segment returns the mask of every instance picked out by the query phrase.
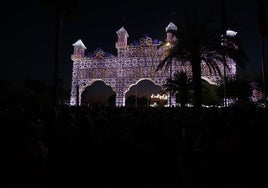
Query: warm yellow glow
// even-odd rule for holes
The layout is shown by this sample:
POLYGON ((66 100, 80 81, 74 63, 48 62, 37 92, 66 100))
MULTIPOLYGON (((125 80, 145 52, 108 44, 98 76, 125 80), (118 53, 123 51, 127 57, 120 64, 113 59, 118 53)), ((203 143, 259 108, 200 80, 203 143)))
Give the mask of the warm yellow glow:
POLYGON ((159 94, 155 95, 153 94, 152 93, 151 98, 156 98, 160 99, 167 100, 167 95, 165 94, 161 95, 159 94))
POLYGON ((171 45, 170 42, 168 42, 164 45, 167 47, 169 47, 171 45))

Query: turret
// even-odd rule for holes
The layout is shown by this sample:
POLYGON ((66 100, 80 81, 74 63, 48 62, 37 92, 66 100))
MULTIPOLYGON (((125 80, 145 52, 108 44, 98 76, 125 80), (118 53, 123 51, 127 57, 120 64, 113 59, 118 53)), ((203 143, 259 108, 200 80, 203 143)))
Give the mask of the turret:
POLYGON ((238 47, 236 43, 234 42, 236 41, 231 39, 234 38, 235 38, 237 34, 238 33, 232 30, 228 29, 227 29, 224 36, 223 34, 221 37, 222 40, 221 45, 226 45, 230 47, 232 46, 233 48, 237 49, 238 47))
POLYGON ((118 55, 119 57, 123 55, 122 54, 126 51, 127 47, 127 39, 129 36, 127 32, 124 27, 122 27, 115 33, 118 35, 118 39, 116 43, 116 48, 118 52, 118 55))
POLYGON ((87 49, 83 43, 81 39, 78 40, 78 41, 73 44, 74 48, 74 51, 72 56, 71 57, 72 60, 75 61, 80 59, 84 57, 85 48, 86 49, 87 49))
POLYGON ((177 27, 174 23, 170 22, 168 26, 166 28, 166 33, 167 35, 166 42, 171 43, 176 41, 176 37, 175 34, 177 31, 177 27))

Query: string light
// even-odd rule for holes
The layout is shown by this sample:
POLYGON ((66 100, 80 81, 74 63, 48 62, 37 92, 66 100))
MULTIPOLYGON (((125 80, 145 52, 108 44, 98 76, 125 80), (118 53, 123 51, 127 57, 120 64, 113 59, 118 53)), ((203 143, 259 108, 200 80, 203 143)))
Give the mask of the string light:
MULTIPOLYGON (((166 79, 170 77, 168 71, 160 70, 156 72, 156 68, 162 60, 164 52, 167 50, 169 42, 162 46, 162 42, 156 39, 152 40, 152 38, 147 35, 139 40, 129 44, 127 43, 128 34, 124 27, 121 27, 116 33, 118 36, 118 40, 115 45, 117 49, 117 56, 113 55, 110 53, 106 52, 99 48, 94 52, 84 56, 84 54, 86 47, 80 39, 75 43, 73 44, 74 48, 74 52, 71 58, 73 61, 72 80, 70 104, 72 105, 76 105, 77 92, 76 87, 79 86, 79 106, 81 103, 81 95, 83 91, 97 80, 101 80, 111 87, 116 94, 116 106, 125 106, 125 96, 127 91, 134 85, 143 79, 148 79, 158 85, 162 86, 166 83, 166 79)), ((221 79, 221 76, 215 73, 211 73, 205 63, 202 63, 202 78, 204 78, 215 84, 221 79)), ((192 75, 190 63, 184 63, 182 66, 181 62, 175 61, 172 70, 172 75, 178 71, 185 71, 190 76, 192 75)), ((236 63, 230 59, 227 59, 230 69, 227 70, 230 71, 226 74, 231 77, 236 74, 236 63)), ((167 33, 172 29, 178 29, 172 22, 166 27, 167 33)), ((219 61, 219 66, 222 72, 223 70, 223 65, 219 61)), ((173 95, 172 105, 175 105, 176 101, 173 95)), ((170 37, 170 33, 167 34, 167 38, 170 37)))

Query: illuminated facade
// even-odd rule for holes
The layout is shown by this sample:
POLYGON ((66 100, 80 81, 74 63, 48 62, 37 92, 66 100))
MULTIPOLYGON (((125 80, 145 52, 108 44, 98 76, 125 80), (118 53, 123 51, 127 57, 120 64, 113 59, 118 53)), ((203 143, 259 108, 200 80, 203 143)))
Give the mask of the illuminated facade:
MULTIPOLYGON (((136 42, 128 44, 128 34, 124 27, 120 28, 116 33, 118 37, 115 46, 117 50, 117 56, 111 54, 103 51, 102 49, 98 49, 93 53, 85 54, 86 47, 81 40, 79 40, 73 44, 74 48, 74 52, 71 58, 73 62, 71 95, 70 102, 71 105, 81 104, 81 94, 85 89, 96 81, 101 80, 112 88, 116 95, 116 106, 125 106, 125 95, 133 85, 135 85, 140 81, 145 79, 150 80, 154 83, 162 87, 166 80, 170 75, 170 70, 172 70, 172 75, 177 71, 185 71, 191 76, 191 66, 186 63, 181 66, 181 63, 176 61, 172 63, 171 69, 167 70, 160 70, 156 72, 156 68, 163 58, 163 54, 170 46, 165 44, 170 44, 176 40, 174 33, 178 28, 171 22, 166 28, 166 39, 164 43, 156 39, 154 40, 148 36, 145 37, 136 42)), ((202 64, 202 78, 212 83, 216 83, 217 80, 221 79, 220 75, 211 74, 205 64, 202 64)), ((230 69, 228 69, 227 75, 230 76, 235 75, 236 71, 236 67, 234 62, 230 61, 229 64, 230 69)), ((171 96, 171 105, 176 105, 175 96, 171 96)), ((221 66, 222 70, 223 72, 223 67, 221 66)))

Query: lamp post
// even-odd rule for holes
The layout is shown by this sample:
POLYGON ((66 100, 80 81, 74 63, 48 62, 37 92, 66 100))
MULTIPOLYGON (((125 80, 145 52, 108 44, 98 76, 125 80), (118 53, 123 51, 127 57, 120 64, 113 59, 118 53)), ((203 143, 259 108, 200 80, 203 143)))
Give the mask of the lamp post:
POLYGON ((138 98, 137 94, 137 90, 138 84, 136 84, 135 91, 135 96, 136 94, 135 101, 135 105, 137 108, 137 96, 138 98))
MULTIPOLYGON (((170 59, 168 59, 168 63, 170 67, 169 68, 169 78, 171 81, 172 77, 172 60, 170 59)), ((172 48, 171 42, 167 42, 165 45, 165 47, 170 49, 171 48, 172 48)), ((172 92, 170 89, 169 94, 169 107, 171 107, 171 98, 172 92)))
MULTIPOLYGON (((170 75, 169 76, 171 81, 172 77, 172 61, 171 60, 168 61, 171 61, 170 64, 170 75)), ((170 87, 169 96, 169 107, 171 107, 171 98, 172 92, 170 87)))
POLYGON ((224 89, 223 93, 224 97, 223 95, 223 104, 225 108, 226 106, 226 53, 225 48, 227 44, 226 41, 227 43, 227 37, 226 39, 227 33, 227 28, 226 11, 226 4, 225 0, 222 0, 222 25, 223 33, 221 37, 223 38, 221 38, 222 42, 221 40, 221 44, 223 47, 223 72, 224 76, 223 83, 223 91, 224 89))
POLYGON ((263 88, 263 96, 265 108, 267 108, 267 96, 266 91, 267 93, 266 82, 266 69, 265 64, 264 49, 264 42, 263 35, 261 35, 261 52, 262 56, 261 60, 262 64, 261 62, 262 68, 262 72, 263 88))
POLYGON ((76 82, 76 105, 78 108, 79 104, 79 77, 78 79, 79 75, 79 65, 77 61, 77 69, 76 73, 77 71, 76 82))
POLYGON ((222 36, 222 40, 221 38, 222 42, 221 44, 223 47, 223 76, 224 74, 223 83, 223 106, 225 107, 227 106, 226 101, 226 51, 225 53, 226 42, 227 38, 226 40, 226 36, 225 32, 222 36))

